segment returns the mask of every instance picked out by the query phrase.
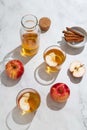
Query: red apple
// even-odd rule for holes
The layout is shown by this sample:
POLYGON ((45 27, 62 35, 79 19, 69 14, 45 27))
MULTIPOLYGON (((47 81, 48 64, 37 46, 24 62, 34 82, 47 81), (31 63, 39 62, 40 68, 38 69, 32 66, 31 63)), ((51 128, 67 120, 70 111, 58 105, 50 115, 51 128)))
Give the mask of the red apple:
POLYGON ((59 102, 65 102, 68 98, 70 94, 70 90, 68 86, 66 84, 62 83, 57 83, 53 85, 50 90, 50 95, 54 101, 59 102))
POLYGON ((24 71, 24 67, 21 61, 17 60, 11 60, 6 64, 5 68, 7 75, 12 79, 17 79, 21 77, 23 75, 24 71))

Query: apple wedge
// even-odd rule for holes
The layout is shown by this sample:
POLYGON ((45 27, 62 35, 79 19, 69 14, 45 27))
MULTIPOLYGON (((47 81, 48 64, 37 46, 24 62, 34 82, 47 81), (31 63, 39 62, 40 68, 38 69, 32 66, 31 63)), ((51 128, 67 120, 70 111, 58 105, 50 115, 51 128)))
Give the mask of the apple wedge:
POLYGON ((28 102, 28 99, 26 97, 22 97, 20 100, 19 105, 20 103, 20 108, 24 111, 29 111, 30 110, 30 106, 28 102))
POLYGON ((78 78, 83 76, 85 73, 86 69, 84 65, 85 64, 83 64, 79 61, 73 61, 70 65, 69 69, 73 76, 78 78))
POLYGON ((29 101, 30 95, 30 93, 26 93, 20 98, 19 102, 20 108, 24 111, 29 111, 30 109, 29 101))
POLYGON ((51 52, 53 53, 50 53, 50 54, 46 56, 46 62, 48 65, 53 67, 57 66, 57 63, 55 59, 56 57, 55 53, 51 52))

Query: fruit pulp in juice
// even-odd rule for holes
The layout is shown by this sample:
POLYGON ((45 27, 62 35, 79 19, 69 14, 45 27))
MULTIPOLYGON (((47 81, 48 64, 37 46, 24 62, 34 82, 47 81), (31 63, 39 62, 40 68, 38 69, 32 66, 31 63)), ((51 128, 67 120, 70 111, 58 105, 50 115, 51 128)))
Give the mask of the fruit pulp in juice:
POLYGON ((44 54, 44 58, 47 65, 46 69, 47 69, 48 72, 53 72, 58 71, 58 70, 65 60, 66 59, 66 55, 65 55, 63 51, 62 53, 62 51, 55 48, 53 49, 51 49, 45 52, 44 54))
POLYGON ((22 49, 21 54, 24 56, 31 56, 35 55, 38 51, 39 45, 39 38, 37 33, 25 33, 24 35, 23 33, 21 40, 22 38, 22 49))
POLYGON ((38 93, 36 92, 32 92, 34 91, 30 92, 27 92, 21 95, 18 100, 18 105, 20 109, 21 109, 24 114, 28 112, 33 112, 34 111, 39 107, 40 103, 40 97, 38 93))

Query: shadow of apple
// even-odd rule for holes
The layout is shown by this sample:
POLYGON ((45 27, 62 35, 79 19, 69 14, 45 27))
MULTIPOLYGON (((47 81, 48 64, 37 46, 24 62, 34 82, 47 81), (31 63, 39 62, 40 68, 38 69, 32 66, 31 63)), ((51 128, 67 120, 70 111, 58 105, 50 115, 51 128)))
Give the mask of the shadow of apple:
POLYGON ((53 110, 56 111, 61 109, 65 106, 66 102, 66 101, 61 103, 55 102, 51 97, 49 92, 46 99, 47 105, 48 107, 53 110))
POLYGON ((67 75, 69 76, 70 80, 72 83, 76 84, 80 83, 83 77, 77 78, 73 77, 69 69, 67 71, 67 75))
POLYGON ((5 70, 1 73, 0 79, 1 77, 0 81, 1 79, 1 84, 2 84, 6 87, 11 87, 15 85, 20 81, 21 77, 15 80, 12 79, 7 76, 5 70))

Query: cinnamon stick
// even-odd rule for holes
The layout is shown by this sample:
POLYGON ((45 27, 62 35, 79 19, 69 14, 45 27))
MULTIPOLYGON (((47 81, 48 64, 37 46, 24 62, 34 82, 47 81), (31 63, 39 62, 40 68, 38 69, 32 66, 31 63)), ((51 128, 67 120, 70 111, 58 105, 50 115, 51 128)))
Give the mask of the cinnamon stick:
POLYGON ((73 33, 82 37, 82 36, 85 37, 83 35, 71 28, 67 27, 66 28, 67 30, 73 32, 73 33))

